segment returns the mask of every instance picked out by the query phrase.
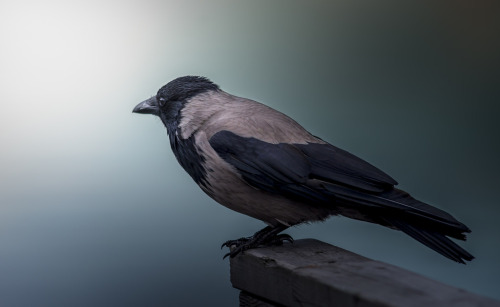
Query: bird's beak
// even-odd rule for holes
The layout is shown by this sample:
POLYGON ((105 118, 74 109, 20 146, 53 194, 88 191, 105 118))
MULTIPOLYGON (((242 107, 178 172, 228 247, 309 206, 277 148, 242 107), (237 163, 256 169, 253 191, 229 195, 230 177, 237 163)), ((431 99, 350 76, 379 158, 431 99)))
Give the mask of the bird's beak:
POLYGON ((149 114, 158 115, 159 115, 159 109, 156 98, 155 96, 151 97, 151 98, 144 101, 140 103, 133 109, 133 113, 149 114))

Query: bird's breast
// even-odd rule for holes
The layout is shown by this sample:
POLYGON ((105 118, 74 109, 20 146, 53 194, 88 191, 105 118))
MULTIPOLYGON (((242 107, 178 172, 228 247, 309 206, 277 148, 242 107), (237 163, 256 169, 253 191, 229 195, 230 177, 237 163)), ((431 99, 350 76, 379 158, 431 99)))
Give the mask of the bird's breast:
POLYGON ((206 180, 206 169, 204 168, 205 156, 203 155, 203 151, 199 150, 194 136, 184 139, 180 138, 176 131, 169 132, 170 143, 172 150, 176 158, 180 164, 184 169, 193 179, 197 184, 202 185, 206 180))

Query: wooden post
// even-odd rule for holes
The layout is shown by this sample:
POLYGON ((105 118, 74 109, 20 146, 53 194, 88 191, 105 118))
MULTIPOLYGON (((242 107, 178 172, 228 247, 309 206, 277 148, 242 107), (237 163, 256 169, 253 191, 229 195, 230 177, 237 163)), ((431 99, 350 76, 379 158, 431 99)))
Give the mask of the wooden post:
POLYGON ((230 260, 231 280, 233 287, 242 290, 240 294, 240 306, 312 306, 373 307, 413 306, 417 307, 468 306, 500 307, 499 301, 477 295, 433 280, 389 264, 369 259, 323 242, 311 239, 303 239, 291 244, 287 243, 282 246, 258 248, 247 251, 230 260))

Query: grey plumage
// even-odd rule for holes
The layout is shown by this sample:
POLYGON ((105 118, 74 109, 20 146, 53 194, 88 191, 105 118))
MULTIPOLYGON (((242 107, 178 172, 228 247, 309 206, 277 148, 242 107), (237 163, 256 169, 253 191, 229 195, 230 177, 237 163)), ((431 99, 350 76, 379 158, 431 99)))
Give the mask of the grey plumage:
POLYGON ((251 238, 229 241, 225 245, 237 244, 237 249, 229 254, 234 257, 240 251, 262 244, 279 242, 292 239, 285 235, 277 235, 282 229, 304 222, 319 221, 333 215, 341 215, 400 230, 452 260, 463 263, 472 260, 473 256, 446 237, 464 240, 469 229, 446 212, 416 200, 407 193, 395 188, 397 182, 388 175, 365 161, 312 135, 291 118, 258 102, 228 94, 206 78, 189 76, 173 80, 159 90, 157 95, 137 105, 133 112, 158 115, 167 129, 172 149, 178 161, 202 189, 217 202, 231 209, 263 221, 270 225, 251 238))

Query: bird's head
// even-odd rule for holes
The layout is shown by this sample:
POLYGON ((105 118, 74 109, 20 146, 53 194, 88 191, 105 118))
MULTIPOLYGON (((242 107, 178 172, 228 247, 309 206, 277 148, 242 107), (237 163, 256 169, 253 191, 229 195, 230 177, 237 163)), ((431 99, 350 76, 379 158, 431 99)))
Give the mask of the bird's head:
POLYGON ((184 76, 171 81, 159 89, 156 96, 154 96, 138 104, 133 110, 134 113, 149 114, 159 116, 167 127, 174 125, 177 122, 180 110, 189 99, 201 93, 213 90, 219 90, 218 86, 207 78, 196 76, 184 76))

